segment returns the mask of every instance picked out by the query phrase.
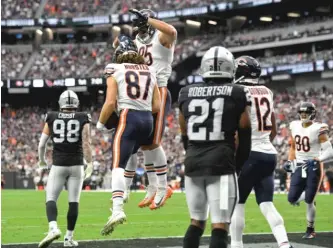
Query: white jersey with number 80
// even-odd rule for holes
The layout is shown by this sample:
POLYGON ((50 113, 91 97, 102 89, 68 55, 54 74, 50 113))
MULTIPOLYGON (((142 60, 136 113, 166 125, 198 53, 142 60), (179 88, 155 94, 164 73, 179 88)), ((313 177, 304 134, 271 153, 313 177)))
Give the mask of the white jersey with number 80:
POLYGON ((318 137, 323 133, 328 131, 328 127, 327 124, 316 122, 309 126, 305 128, 302 124, 302 120, 300 120, 290 122, 290 129, 292 137, 295 143, 295 150, 297 163, 301 163, 307 160, 315 158, 320 156, 321 148, 318 137))
POLYGON ((272 128, 271 116, 274 111, 273 98, 273 94, 270 89, 262 85, 256 85, 254 86, 244 86, 248 88, 248 89, 252 97, 251 115, 252 135, 252 151, 254 151, 272 154, 276 154, 277 152, 275 148, 270 141, 270 136, 272 128))
POLYGON ((116 81, 118 85, 117 108, 118 111, 125 109, 131 109, 143 111, 152 111, 152 100, 154 88, 156 84, 156 77, 154 72, 147 65, 143 65, 124 63, 126 64, 108 64, 105 68, 104 74, 112 74, 112 76, 116 81))

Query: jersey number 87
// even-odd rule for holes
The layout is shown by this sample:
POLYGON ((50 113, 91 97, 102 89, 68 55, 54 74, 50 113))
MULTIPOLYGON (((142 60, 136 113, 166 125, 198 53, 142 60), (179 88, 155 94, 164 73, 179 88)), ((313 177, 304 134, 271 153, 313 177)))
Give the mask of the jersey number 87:
POLYGON ((209 140, 211 141, 224 140, 224 133, 222 130, 222 121, 224 105, 224 98, 218 98, 211 102, 210 102, 205 99, 194 99, 189 102, 188 109, 189 113, 193 113, 188 120, 187 131, 189 139, 195 141, 202 141, 209 140), (209 119, 210 109, 212 109, 214 113, 212 121, 209 119), (197 108, 201 109, 199 115, 194 114, 197 108), (206 126, 211 126, 210 130, 213 130, 208 133, 208 127, 206 126))

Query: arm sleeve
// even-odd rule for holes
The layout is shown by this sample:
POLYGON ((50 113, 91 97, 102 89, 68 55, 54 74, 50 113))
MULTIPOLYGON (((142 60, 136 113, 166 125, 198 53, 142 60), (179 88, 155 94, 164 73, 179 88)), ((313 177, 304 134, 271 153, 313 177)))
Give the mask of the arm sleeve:
POLYGON ((47 134, 43 133, 42 134, 39 142, 38 149, 39 161, 45 162, 45 151, 47 142, 49 138, 49 136, 47 134))

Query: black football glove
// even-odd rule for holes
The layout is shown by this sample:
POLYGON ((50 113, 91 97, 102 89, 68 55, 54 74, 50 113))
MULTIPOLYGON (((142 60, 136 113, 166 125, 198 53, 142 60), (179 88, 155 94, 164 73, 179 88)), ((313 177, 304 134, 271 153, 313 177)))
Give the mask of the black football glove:
POLYGON ((129 12, 135 15, 135 18, 132 20, 134 28, 135 27, 137 27, 137 29, 139 29, 145 27, 147 25, 148 19, 149 17, 140 13, 137 9, 130 9, 129 12))

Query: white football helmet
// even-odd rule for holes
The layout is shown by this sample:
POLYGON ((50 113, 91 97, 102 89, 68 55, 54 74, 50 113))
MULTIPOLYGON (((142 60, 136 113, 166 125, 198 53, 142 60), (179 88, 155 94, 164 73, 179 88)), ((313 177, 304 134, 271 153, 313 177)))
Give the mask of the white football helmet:
POLYGON ((201 61, 200 72, 203 78, 222 78, 233 79, 235 74, 235 62, 233 54, 228 50, 225 48, 221 46, 214 46, 209 49, 204 55, 201 61))
POLYGON ((77 109, 79 105, 79 100, 77 95, 74 91, 70 90, 65 90, 60 96, 58 101, 60 109, 77 109))

